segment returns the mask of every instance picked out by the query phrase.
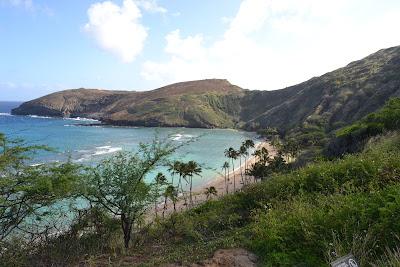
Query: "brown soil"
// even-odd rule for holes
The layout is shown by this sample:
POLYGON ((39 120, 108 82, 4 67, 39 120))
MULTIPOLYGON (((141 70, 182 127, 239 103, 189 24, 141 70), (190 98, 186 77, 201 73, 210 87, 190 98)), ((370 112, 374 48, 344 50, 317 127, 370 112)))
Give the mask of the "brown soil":
POLYGON ((220 250, 217 250, 212 258, 204 261, 200 263, 196 263, 191 265, 173 265, 175 264, 164 265, 164 267, 253 267, 257 266, 257 257, 253 254, 243 249, 224 249, 220 250))

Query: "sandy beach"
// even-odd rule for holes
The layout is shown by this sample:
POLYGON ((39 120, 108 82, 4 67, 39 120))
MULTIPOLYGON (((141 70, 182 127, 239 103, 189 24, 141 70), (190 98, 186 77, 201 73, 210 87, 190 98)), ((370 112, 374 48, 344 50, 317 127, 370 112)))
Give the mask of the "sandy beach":
MULTIPOLYGON (((207 197, 205 193, 206 189, 212 186, 216 188, 217 192, 217 196, 210 196, 214 199, 234 192, 234 176, 235 178, 235 183, 236 191, 239 191, 245 184, 254 183, 254 178, 246 176, 248 177, 245 180, 245 169, 247 165, 247 169, 248 168, 257 161, 256 156, 250 156, 246 161, 242 160, 242 165, 232 170, 232 166, 230 166, 228 188, 228 194, 225 186, 225 179, 224 174, 217 175, 207 183, 197 187, 195 187, 192 193, 193 197, 193 205, 194 207, 206 201, 207 197), (243 173, 244 181, 242 183, 242 175, 243 173)), ((157 213, 159 217, 164 212, 164 216, 171 214, 174 210, 172 201, 168 200, 166 210, 164 211, 164 207, 164 202, 160 202, 157 206, 157 213)), ((256 144, 255 148, 256 150, 260 149, 264 146, 269 152, 270 157, 276 155, 276 151, 270 143, 266 142, 261 142, 256 144)), ((182 211, 187 209, 187 205, 185 205, 185 200, 183 196, 180 196, 175 206, 177 212, 182 211)), ((155 213, 155 209, 154 206, 151 212, 151 217, 154 217, 155 213)), ((187 191, 187 202, 189 197, 189 193, 187 191)))

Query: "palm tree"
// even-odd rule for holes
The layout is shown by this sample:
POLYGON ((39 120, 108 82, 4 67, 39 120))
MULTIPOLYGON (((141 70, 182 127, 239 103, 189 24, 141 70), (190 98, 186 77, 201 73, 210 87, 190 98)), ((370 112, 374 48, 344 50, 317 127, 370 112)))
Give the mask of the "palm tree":
POLYGON ((253 140, 249 139, 248 139, 244 141, 243 144, 246 148, 254 148, 255 145, 253 140))
POLYGON ((225 150, 225 156, 231 159, 232 165, 233 176, 234 186, 234 191, 236 191, 236 182, 235 175, 234 160, 236 160, 238 156, 238 152, 234 149, 231 146, 229 149, 225 150))
POLYGON ((225 177, 225 184, 226 194, 230 193, 229 192, 229 169, 230 165, 229 167, 229 162, 225 161, 222 167, 223 171, 224 169, 225 174, 224 179, 225 177))
MULTIPOLYGON (((243 156, 245 159, 245 166, 246 164, 246 158, 247 150, 245 146, 243 144, 239 149, 238 153, 239 157, 240 170, 241 178, 242 183, 244 183, 244 180, 242 168, 242 160, 241 160, 243 156)), ((246 170, 246 165, 245 168, 246 170)))
POLYGON ((173 203, 174 208, 174 212, 176 212, 176 205, 178 193, 176 189, 173 185, 169 185, 166 189, 164 193, 164 206, 162 215, 163 219, 165 216, 165 212, 167 208, 167 201, 169 197, 173 203))
POLYGON ((262 149, 257 150, 252 154, 257 157, 260 162, 266 164, 269 158, 269 151, 264 147, 260 148, 262 149))
POLYGON ((198 163, 194 161, 189 161, 186 165, 186 173, 189 177, 190 189, 189 187, 190 203, 192 207, 193 205, 192 193, 193 177, 194 175, 198 175, 200 176, 201 171, 202 173, 202 169, 198 163))
MULTIPOLYGON (((257 161, 255 165, 253 165, 253 169, 254 171, 254 166, 260 167, 257 169, 262 169, 261 166, 266 166, 267 163, 269 159, 269 152, 265 147, 261 147, 263 148, 256 150, 253 154, 257 159, 258 157, 258 163, 257 161)), ((254 179, 254 182, 256 182, 257 176, 255 175, 253 175, 254 179)))
POLYGON ((286 156, 286 162, 288 163, 295 158, 298 154, 300 148, 298 142, 297 142, 293 139, 288 139, 290 140, 286 140, 284 144, 283 143, 282 151, 286 156))
POLYGON ((158 217, 157 204, 160 188, 167 183, 167 180, 164 174, 160 172, 160 174, 159 172, 155 178, 156 188, 157 193, 156 191, 157 197, 155 199, 155 213, 156 217, 158 217))
POLYGON ((185 163, 184 163, 180 161, 174 161, 169 167, 169 171, 170 171, 173 178, 175 174, 178 174, 179 176, 178 184, 177 184, 176 188, 178 191, 180 190, 184 197, 185 201, 185 205, 187 204, 186 201, 185 193, 183 189, 182 177, 183 178, 185 178, 185 173, 186 175, 185 168, 185 163))
POLYGON ((168 165, 168 170, 171 174, 172 178, 172 180, 171 184, 174 185, 174 176, 180 172, 178 172, 181 162, 179 161, 174 161, 168 165))
POLYGON ((246 149, 245 158, 245 176, 247 176, 247 172, 248 166, 247 157, 249 156, 249 152, 250 148, 254 148, 255 146, 255 144, 253 140, 249 139, 245 140, 242 144, 246 149))
POLYGON ((217 196, 217 192, 218 193, 215 187, 213 186, 206 188, 205 192, 207 199, 208 201, 212 195, 217 196))
POLYGON ((178 167, 179 178, 180 176, 179 181, 178 190, 180 185, 180 190, 184 198, 184 206, 188 207, 186 189, 184 191, 183 184, 182 178, 186 183, 186 187, 189 183, 190 182, 186 179, 189 175, 188 163, 180 162, 179 169, 178 167))

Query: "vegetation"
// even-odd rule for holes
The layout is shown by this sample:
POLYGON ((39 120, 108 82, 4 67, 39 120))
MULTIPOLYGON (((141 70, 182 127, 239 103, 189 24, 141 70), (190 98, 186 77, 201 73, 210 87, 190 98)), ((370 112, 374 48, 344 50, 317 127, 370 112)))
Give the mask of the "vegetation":
POLYGON ((236 189, 236 182, 235 169, 234 164, 235 160, 239 157, 239 152, 234 149, 234 148, 231 147, 225 150, 225 156, 231 160, 232 166, 233 184, 233 190, 235 193, 236 189))
POLYGON ((34 154, 40 150, 49 150, 49 148, 42 146, 30 146, 26 145, 20 140, 10 140, 0 133, 0 241, 0 245, 4 246, 10 241, 9 236, 16 231, 26 233, 55 231, 50 225, 46 225, 43 221, 41 229, 30 229, 26 220, 35 221, 41 221, 45 216, 51 212, 51 206, 61 199, 67 199, 73 197, 77 191, 77 174, 80 168, 69 162, 61 164, 32 165, 28 163, 34 154))
MULTIPOLYGON (((128 152, 120 153, 116 156, 102 162, 95 168, 90 171, 85 182, 85 197, 89 200, 91 204, 97 205, 101 208, 105 209, 111 215, 120 218, 120 223, 123 231, 125 248, 128 249, 134 228, 142 218, 149 205, 159 198, 160 194, 157 187, 158 183, 146 183, 145 180, 149 173, 158 167, 166 164, 165 160, 173 153, 176 148, 169 143, 163 143, 156 140, 151 144, 141 144, 138 151, 133 154, 128 152)), ((156 176, 156 179, 161 180, 162 176, 156 176)))
MULTIPOLYGON (((395 237, 400 235, 399 225, 400 203, 398 198, 400 191, 400 137, 397 133, 378 139, 363 152, 332 161, 321 162, 284 174, 272 174, 269 179, 249 186, 233 195, 228 195, 216 201, 212 200, 205 204, 183 213, 177 214, 159 225, 154 226, 146 240, 147 246, 163 246, 163 252, 155 253, 146 261, 149 266, 175 261, 186 263, 200 260, 209 257, 217 248, 244 247, 256 253, 260 258, 262 266, 328 266, 331 260, 352 252, 364 267, 373 262, 385 266, 389 259, 382 259, 391 251, 395 251, 400 241, 395 237)), ((389 261, 395 261, 392 256, 389 261)))
MULTIPOLYGON (((329 135, 324 134, 324 142, 316 143, 309 139, 295 139, 302 133, 319 132, 319 128, 308 125, 285 134, 269 129, 265 132, 277 144, 278 152, 273 158, 264 147, 253 152, 258 161, 247 169, 246 174, 254 176, 258 182, 247 185, 240 190, 217 199, 212 197, 217 193, 215 188, 210 187, 205 191, 208 201, 201 205, 193 205, 191 187, 193 175, 201 173, 201 167, 195 162, 167 162, 168 156, 176 149, 161 141, 145 145, 135 154, 123 153, 104 162, 94 169, 76 169, 71 165, 56 166, 69 185, 63 194, 52 194, 54 199, 83 196, 89 200, 89 208, 79 211, 69 229, 59 235, 49 236, 45 242, 31 243, 27 246, 12 246, 9 241, 7 249, 1 249, 2 265, 60 265, 80 263, 90 265, 131 265, 154 266, 166 263, 178 262, 183 264, 197 262, 207 258, 218 248, 243 247, 257 254, 261 266, 328 266, 332 260, 349 253, 353 253, 362 266, 395 266, 399 263, 400 211, 400 162, 399 103, 399 99, 391 99, 385 107, 350 126, 337 130, 335 137, 329 141, 329 135), (296 164, 306 149, 319 147, 326 142, 333 142, 342 136, 357 136, 356 141, 363 138, 363 146, 355 153, 348 153, 332 159, 317 158, 302 167, 296 164), (179 176, 178 181, 166 182, 164 174, 157 174, 155 181, 144 183, 144 177, 160 164, 170 166, 171 173, 179 176), (157 198, 164 201, 163 217, 144 224, 144 211, 155 204, 157 198), (181 193, 186 201, 187 193, 182 184, 186 181, 191 209, 164 215, 170 202, 175 206, 181 193), (359 129, 381 129, 359 135, 359 129), (78 187, 85 190, 79 194, 74 191, 78 187), (130 235, 134 236, 134 241, 129 247, 130 235)), ((238 152, 233 148, 226 149, 226 156, 231 160, 233 169, 236 158, 249 156, 250 141, 247 150, 244 142, 238 152)), ((4 172, 1 177, 12 177, 20 171, 18 164, 2 163, 4 172)), ((231 164, 224 164, 222 169, 229 170, 231 164)), ((8 156, 6 162, 12 162, 14 157, 8 156)), ((229 177, 226 171, 226 189, 229 177)), ((32 174, 24 170, 23 175, 32 174)), ((45 194, 49 191, 38 191, 45 194)))
POLYGON ((336 133, 336 137, 330 142, 326 150, 326 155, 330 157, 336 157, 348 153, 352 153, 360 151, 368 140, 368 138, 381 134, 385 131, 396 130, 400 129, 400 98, 392 98, 386 103, 384 107, 377 111, 368 115, 361 120, 351 125, 338 130, 336 133))

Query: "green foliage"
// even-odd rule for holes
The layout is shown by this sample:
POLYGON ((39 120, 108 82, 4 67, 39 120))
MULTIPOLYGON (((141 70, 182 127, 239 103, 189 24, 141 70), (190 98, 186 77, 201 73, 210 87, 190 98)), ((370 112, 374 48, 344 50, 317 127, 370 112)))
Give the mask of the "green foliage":
POLYGON ((114 216, 120 218, 122 230, 123 230, 125 247, 128 248, 134 228, 141 219, 150 204, 160 196, 154 188, 158 187, 157 183, 146 183, 145 179, 156 167, 167 164, 167 159, 177 148, 169 142, 163 142, 156 139, 150 144, 141 144, 138 151, 134 153, 124 152, 120 153, 115 156, 105 160, 101 163, 89 173, 84 184, 86 191, 85 197, 92 203, 105 209, 114 216))
POLYGON ((399 240, 394 237, 400 236, 400 135, 383 137, 370 145, 365 152, 332 161, 318 162, 286 174, 275 174, 265 181, 245 187, 241 192, 226 196, 216 201, 210 201, 196 208, 172 217, 161 224, 153 233, 157 240, 170 240, 162 245, 173 248, 182 247, 203 246, 209 254, 195 253, 189 256, 171 253, 159 257, 160 262, 182 259, 190 260, 196 257, 207 257, 218 248, 243 246, 257 253, 263 266, 327 266, 330 261, 351 251, 363 266, 373 262, 385 266, 382 262, 395 262, 396 258, 392 255, 390 259, 381 259, 386 252, 397 248, 399 240), (217 247, 213 240, 218 240, 217 247))
POLYGON ((30 161, 33 155, 40 150, 50 150, 46 147, 42 146, 28 146, 19 140, 10 140, 0 133, 0 142, 2 145, 0 149, 0 241, 7 241, 6 238, 17 230, 23 232, 27 231, 32 234, 35 230, 29 228, 29 224, 25 224, 27 219, 42 218, 51 213, 51 206, 61 200, 75 197, 79 192, 78 184, 80 175, 80 167, 69 162, 58 164, 50 164, 32 165, 30 161))
POLYGON ((302 196, 291 201, 278 204, 271 209, 258 213, 252 230, 254 238, 251 247, 261 255, 264 255, 264 259, 268 266, 292 266, 297 264, 305 266, 324 266, 332 253, 337 254, 333 245, 334 237, 339 240, 345 253, 353 252, 361 262, 361 266, 365 265, 368 260, 372 260, 377 255, 383 255, 385 246, 392 247, 396 246, 396 240, 392 236, 400 234, 400 185, 395 185, 373 194, 367 193, 358 193, 350 195, 335 194, 326 196, 322 195, 302 196), (369 249, 366 254, 356 250, 363 245, 365 249, 369 249))
POLYGON ((334 157, 342 155, 346 153, 353 153, 361 150, 370 137, 376 136, 386 131, 396 130, 400 130, 400 98, 391 98, 385 105, 385 106, 376 112, 371 113, 359 121, 351 125, 338 130, 336 133, 336 138, 332 139, 324 153, 329 157, 334 157))

